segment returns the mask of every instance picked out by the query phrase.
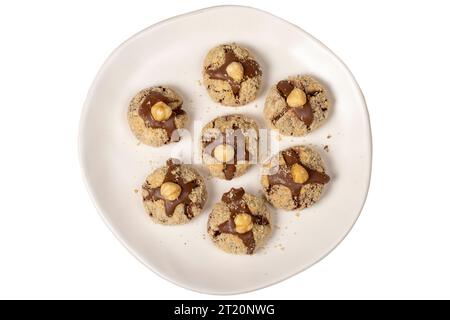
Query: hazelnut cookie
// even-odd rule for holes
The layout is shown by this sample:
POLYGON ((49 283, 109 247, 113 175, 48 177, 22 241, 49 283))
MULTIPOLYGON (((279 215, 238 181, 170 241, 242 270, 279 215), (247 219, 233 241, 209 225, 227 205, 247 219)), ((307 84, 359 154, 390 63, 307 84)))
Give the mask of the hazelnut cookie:
POLYGON ((303 136, 320 126, 328 117, 331 104, 327 92, 322 84, 310 76, 304 75, 300 76, 296 76, 280 81, 271 88, 266 98, 264 110, 264 115, 270 127, 277 129, 282 135, 295 136, 303 136))
POLYGON ((223 194, 221 201, 214 206, 208 220, 207 232, 212 240, 218 247, 226 252, 236 254, 253 254, 255 250, 262 246, 271 233, 272 228, 271 223, 271 215, 265 204, 264 200, 248 193, 243 188, 233 189, 223 194))
POLYGON ((142 194, 145 209, 152 219, 157 223, 169 225, 188 223, 195 216, 199 215, 206 201, 207 193, 205 183, 202 177, 192 167, 185 165, 174 159, 169 159, 165 166, 157 169, 148 176, 142 187, 142 194))
POLYGON ((281 208, 287 210, 300 210, 309 207, 319 200, 325 184, 329 182, 330 178, 326 173, 323 161, 319 154, 310 147, 302 146, 296 146, 282 151, 268 160, 264 165, 261 181, 266 198, 274 207, 281 208))
POLYGON ((145 144, 157 147, 172 142, 176 142, 181 139, 177 130, 185 127, 187 120, 186 112, 182 108, 183 102, 181 98, 173 89, 162 86, 157 86, 142 90, 133 97, 129 105, 128 114, 128 120, 131 130, 138 140, 145 144))
POLYGON ((223 179, 230 180, 245 173, 252 163, 257 163, 258 138, 259 136, 258 127, 255 121, 243 115, 235 114, 216 118, 205 125, 202 130, 201 138, 202 156, 203 162, 207 167, 211 175, 223 179))
POLYGON ((235 44, 222 44, 210 50, 204 59, 203 72, 203 82, 211 98, 215 101, 227 106, 239 106, 244 105, 256 99, 256 97, 261 86, 262 78, 262 72, 260 66, 248 49, 246 49, 235 44))

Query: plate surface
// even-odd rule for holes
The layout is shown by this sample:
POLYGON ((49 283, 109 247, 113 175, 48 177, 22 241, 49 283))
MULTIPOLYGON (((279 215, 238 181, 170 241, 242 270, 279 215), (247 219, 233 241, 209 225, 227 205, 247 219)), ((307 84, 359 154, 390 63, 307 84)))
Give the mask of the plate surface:
MULTIPOLYGON (((92 85, 81 117, 79 143, 80 159, 87 186, 98 210, 115 235, 137 258, 159 275, 183 287, 206 293, 229 294, 250 291, 281 281, 307 268, 327 255, 347 234, 357 219, 364 203, 369 185, 371 169, 371 136, 369 118, 362 93, 349 70, 330 50, 296 26, 265 12, 253 8, 234 6, 222 6, 201 10, 163 21, 135 35, 113 52, 102 67, 92 85), (242 113, 254 117, 261 127, 265 127, 262 112, 265 96, 269 86, 287 75, 308 73, 323 81, 331 92, 333 107, 330 117, 324 125, 306 137, 275 139, 276 133, 272 132, 272 142, 283 147, 299 144, 315 144, 322 153, 332 180, 327 186, 320 202, 298 214, 272 209, 277 227, 267 245, 253 256, 233 256, 216 249, 206 234, 206 222, 213 203, 219 200, 221 194, 233 186, 243 186, 253 194, 260 194, 259 166, 254 166, 247 174, 231 181, 207 179, 209 195, 204 213, 186 225, 170 227, 154 224, 144 211, 140 193, 135 193, 150 171, 164 164, 167 158, 173 156, 189 161, 192 149, 195 158, 199 153, 194 142, 199 139, 198 127, 217 116, 233 113, 242 113), (264 84, 258 99, 247 106, 236 108, 219 106, 209 99, 205 89, 200 85, 202 60, 211 47, 224 42, 236 42, 251 49, 259 59, 264 73, 264 84), (142 88, 160 84, 171 85, 184 97, 184 109, 189 113, 191 120, 189 127, 192 139, 186 135, 180 143, 153 148, 138 143, 128 127, 126 115, 129 100, 142 88), (329 153, 322 149, 325 145, 329 145, 329 153)), ((206 176, 205 170, 197 165, 201 173, 206 176)))

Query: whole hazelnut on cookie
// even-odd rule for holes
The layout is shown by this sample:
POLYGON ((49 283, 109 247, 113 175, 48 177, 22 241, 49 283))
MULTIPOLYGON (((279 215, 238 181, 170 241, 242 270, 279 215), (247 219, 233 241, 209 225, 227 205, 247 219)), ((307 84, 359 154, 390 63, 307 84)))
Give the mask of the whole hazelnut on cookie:
POLYGON ((288 95, 286 99, 287 105, 293 108, 302 107, 306 104, 307 100, 307 99, 306 95, 304 91, 298 88, 294 88, 289 95, 288 95))
POLYGON ((172 114, 172 109, 165 103, 161 101, 160 101, 156 103, 151 107, 151 114, 154 120, 159 121, 165 121, 169 119, 172 114))
POLYGON ((177 199, 181 193, 182 189, 177 183, 173 182, 166 182, 162 184, 160 188, 160 192, 163 198, 170 201, 173 201, 177 199))
POLYGON ((226 70, 227 75, 231 77, 235 83, 240 82, 244 77, 244 68, 242 64, 242 63, 234 61, 227 65, 226 70))

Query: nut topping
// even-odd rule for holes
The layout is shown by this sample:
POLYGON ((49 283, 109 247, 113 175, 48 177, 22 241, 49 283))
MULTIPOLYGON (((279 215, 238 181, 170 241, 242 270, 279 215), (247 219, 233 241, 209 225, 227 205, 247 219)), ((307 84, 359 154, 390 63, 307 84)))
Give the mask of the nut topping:
POLYGON ((293 179, 295 183, 303 184, 304 183, 308 180, 309 176, 309 175, 306 169, 301 165, 297 163, 296 163, 291 166, 291 172, 293 179))
POLYGON ((173 182, 166 182, 161 185, 160 192, 163 197, 167 200, 172 201, 176 200, 179 196, 182 190, 180 186, 177 184, 173 182))
POLYGON ((245 213, 240 213, 242 214, 237 214, 235 218, 234 217, 235 228, 236 232, 241 234, 247 232, 251 230, 253 226, 252 218, 249 214, 245 213))
POLYGON ((294 88, 288 96, 286 100, 287 103, 290 107, 295 108, 301 107, 305 105, 307 101, 306 93, 302 90, 297 88, 294 88))
POLYGON ((170 118, 170 117, 172 113, 172 109, 165 103, 161 101, 159 101, 151 107, 151 114, 154 120, 159 121, 164 121, 170 118))
POLYGON ((226 71, 229 76, 236 82, 239 82, 243 79, 244 75, 244 69, 243 65, 239 62, 233 61, 235 62, 231 62, 226 68, 226 71))

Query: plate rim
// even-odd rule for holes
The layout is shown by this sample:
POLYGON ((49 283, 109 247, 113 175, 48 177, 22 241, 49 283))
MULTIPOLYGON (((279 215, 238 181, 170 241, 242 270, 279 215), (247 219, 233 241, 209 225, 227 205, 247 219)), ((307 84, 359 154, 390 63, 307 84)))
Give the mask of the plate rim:
POLYGON ((129 37, 119 45, 109 54, 100 67, 91 83, 83 105, 79 121, 77 146, 78 150, 78 158, 83 182, 91 200, 98 214, 113 235, 127 250, 133 256, 141 263, 159 277, 182 288, 202 294, 219 295, 231 295, 242 294, 266 288, 275 285, 284 281, 307 270, 324 259, 340 245, 354 227, 360 216, 367 200, 371 182, 373 158, 373 142, 370 116, 365 97, 356 79, 351 71, 345 63, 330 49, 325 44, 297 25, 293 23, 264 10, 252 6, 236 5, 218 5, 203 8, 174 16, 160 21, 145 28, 129 37), (318 44, 344 68, 350 77, 356 89, 364 111, 369 140, 368 149, 368 164, 369 170, 367 180, 365 183, 365 194, 357 215, 351 226, 343 236, 337 241, 335 245, 322 255, 319 259, 300 269, 268 284, 241 289, 233 291, 225 291, 205 289, 197 289, 184 284, 165 276, 139 255, 125 241, 121 231, 113 227, 109 217, 100 209, 95 197, 93 188, 89 182, 85 160, 86 156, 84 145, 85 126, 88 107, 94 95, 96 85, 110 62, 120 49, 135 38, 150 30, 183 17, 193 16, 207 12, 228 8, 244 9, 267 15, 291 26, 318 44))

